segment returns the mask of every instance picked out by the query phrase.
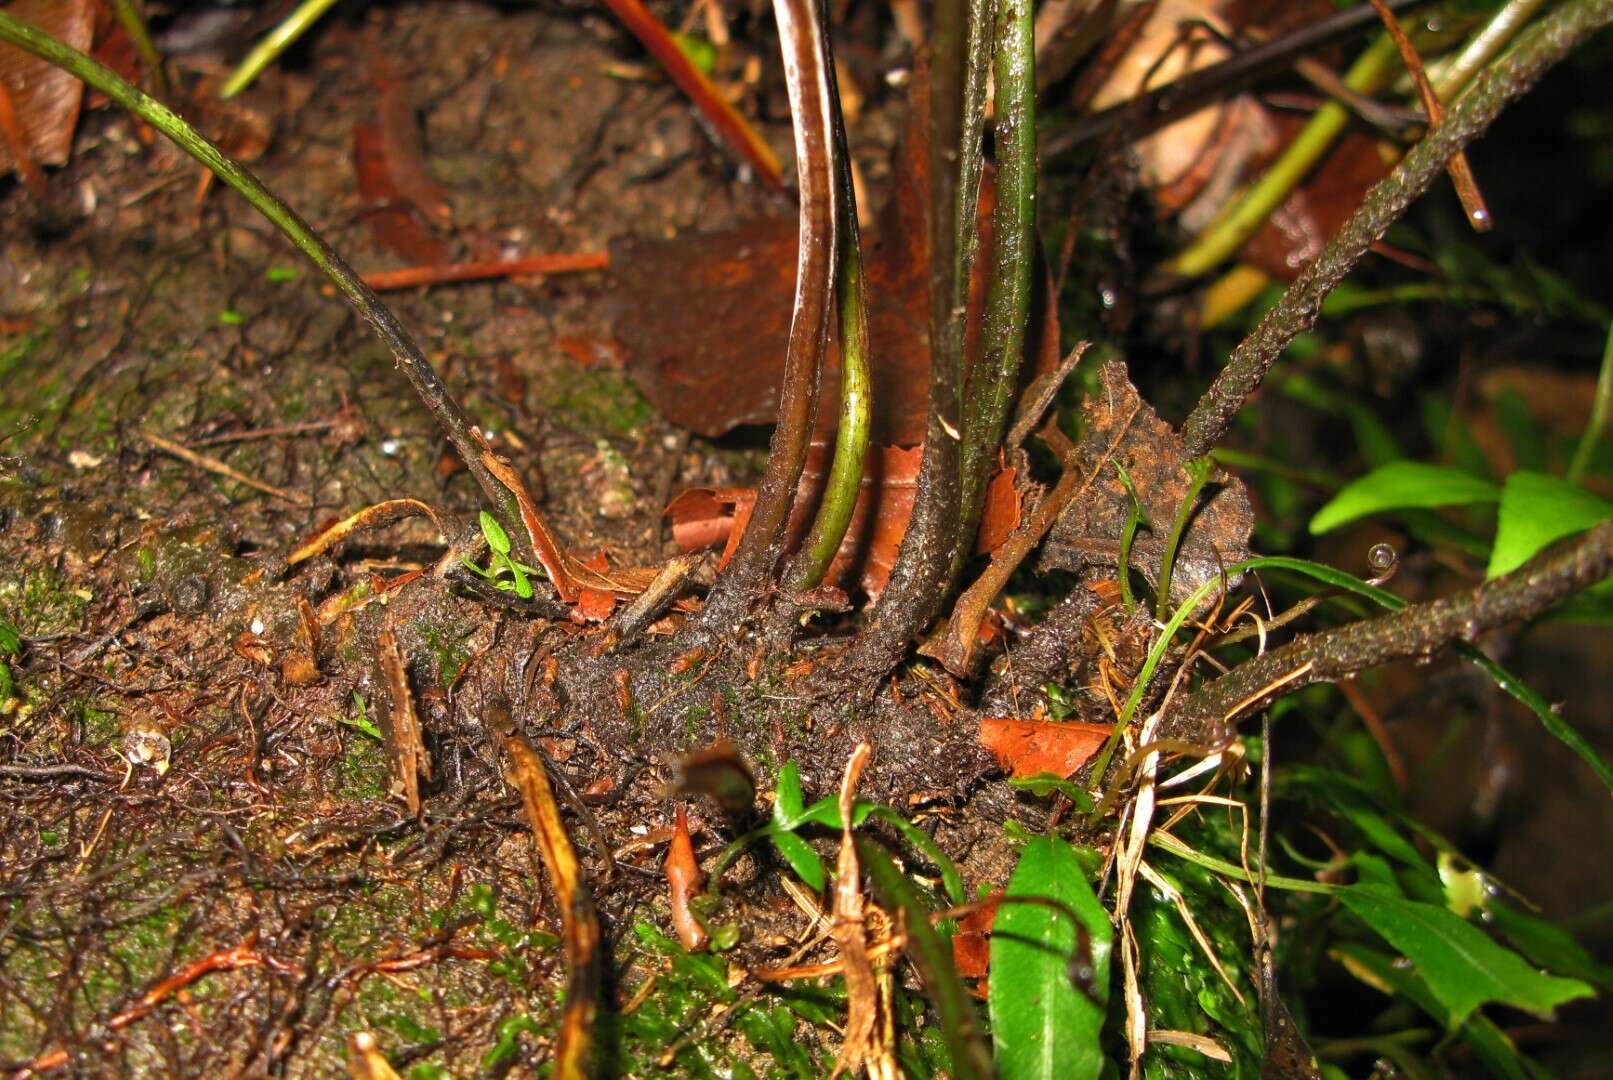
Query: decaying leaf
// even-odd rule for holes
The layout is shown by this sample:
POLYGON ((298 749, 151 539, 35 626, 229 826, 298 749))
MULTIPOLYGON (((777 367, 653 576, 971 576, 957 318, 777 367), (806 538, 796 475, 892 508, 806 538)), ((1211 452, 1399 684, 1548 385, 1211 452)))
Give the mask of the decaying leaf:
POLYGON ((991 899, 980 903, 958 920, 958 929, 952 939, 953 962, 959 977, 982 980, 988 976, 990 933, 997 913, 998 899, 991 899))
MULTIPOLYGON (((1118 566, 1121 536, 1130 511, 1130 500, 1114 463, 1122 465, 1132 479, 1153 529, 1139 531, 1132 544, 1129 563, 1151 583, 1157 583, 1169 529, 1191 484, 1185 465, 1188 460, 1180 437, 1139 396, 1121 361, 1104 366, 1099 390, 1083 405, 1086 432, 1076 451, 1074 467, 1091 480, 1082 498, 1073 501, 1055 526, 1045 546, 1040 568, 1077 571, 1118 566)), ((1227 566, 1247 558, 1254 515, 1243 483, 1223 473, 1211 477, 1181 539, 1170 581, 1171 601, 1178 604, 1204 583, 1221 575, 1227 566)))
POLYGON ((979 742, 990 750, 1013 777, 1032 777, 1046 772, 1066 779, 1083 766, 1099 749, 1112 731, 1111 725, 1073 722, 1027 720, 999 717, 981 718, 979 729, 979 742))
POLYGON ((390 629, 383 628, 377 638, 381 671, 390 702, 386 735, 393 766, 392 792, 403 797, 412 817, 419 814, 420 807, 420 782, 422 778, 429 781, 432 775, 430 758, 422 742, 422 732, 402 652, 395 636, 390 629))
POLYGON ((668 887, 672 923, 680 941, 691 952, 703 950, 709 941, 709 934, 690 908, 690 902, 700 891, 703 880, 689 830, 686 808, 681 805, 676 809, 675 823, 664 866, 668 887))
MULTIPOLYGON (((23 149, 35 165, 62 165, 69 159, 74 131, 83 99, 83 85, 77 78, 33 55, 8 45, 0 45, 0 87, 10 99, 23 149)), ((93 28, 93 7, 87 0, 16 0, 5 8, 8 15, 30 24, 82 52, 89 50, 93 28)), ((0 138, 0 177, 26 164, 13 154, 9 139, 0 138)))

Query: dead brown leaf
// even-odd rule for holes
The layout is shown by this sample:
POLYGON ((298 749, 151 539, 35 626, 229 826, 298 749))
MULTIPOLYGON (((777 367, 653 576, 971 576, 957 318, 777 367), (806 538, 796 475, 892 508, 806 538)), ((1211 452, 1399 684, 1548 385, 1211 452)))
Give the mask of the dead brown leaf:
MULTIPOLYGON (((7 45, 0 45, 0 84, 9 96, 21 139, 21 148, 37 165, 62 165, 69 159, 74 131, 83 99, 83 84, 70 74, 29 53, 7 45)), ((82 52, 89 51, 93 29, 93 6, 86 0, 17 0, 6 7, 7 15, 30 24, 82 52)), ((0 177, 26 164, 19 161, 6 140, 0 138, 0 177)))
MULTIPOLYGON (((1118 566, 1120 541, 1130 510, 1129 498, 1115 467, 1116 461, 1128 471, 1153 529, 1139 530, 1130 552, 1130 564, 1151 583, 1158 583, 1168 531, 1191 484, 1185 465, 1188 460, 1180 437, 1140 398, 1122 362, 1114 361, 1103 367, 1099 389, 1083 404, 1086 432, 1075 452, 1073 466, 1090 479, 1081 498, 1073 500, 1053 529, 1044 549, 1040 568, 1074 570, 1118 566)), ((1221 575, 1226 566, 1247 558, 1254 517, 1247 493, 1238 479, 1222 474, 1207 484, 1181 540, 1171 578, 1171 601, 1177 604, 1204 583, 1221 575)))

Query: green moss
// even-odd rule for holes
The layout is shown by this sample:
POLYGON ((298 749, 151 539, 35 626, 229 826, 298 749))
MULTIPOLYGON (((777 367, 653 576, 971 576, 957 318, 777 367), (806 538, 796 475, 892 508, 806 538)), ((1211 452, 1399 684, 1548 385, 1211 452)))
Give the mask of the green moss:
POLYGON ((388 763, 383 745, 371 738, 350 737, 345 740, 344 751, 337 764, 340 781, 338 793, 343 798, 360 802, 382 801, 388 797, 388 763))
POLYGON ((431 652, 435 661, 438 681, 441 686, 447 687, 455 680, 473 654, 465 641, 473 631, 447 623, 425 625, 421 630, 421 637, 431 652))
POLYGON ((622 436, 632 436, 652 418, 655 411, 626 377, 614 371, 563 367, 559 372, 549 414, 578 433, 593 436, 603 431, 622 436))
POLYGON ((31 636, 63 632, 78 628, 90 597, 87 591, 75 589, 67 579, 49 566, 36 566, 21 569, 17 576, 0 576, 0 618, 14 626, 24 635, 31 636))

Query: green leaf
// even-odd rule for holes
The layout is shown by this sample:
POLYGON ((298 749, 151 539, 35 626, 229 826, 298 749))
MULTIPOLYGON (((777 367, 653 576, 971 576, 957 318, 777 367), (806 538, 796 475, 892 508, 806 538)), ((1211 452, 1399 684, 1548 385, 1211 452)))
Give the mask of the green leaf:
POLYGON ((818 855, 806 841, 792 832, 780 829, 769 833, 776 848, 798 877, 815 892, 821 892, 825 885, 826 877, 824 866, 818 855))
POLYGON ((22 650, 22 635, 16 627, 4 620, 0 620, 0 657, 14 656, 20 654, 22 650))
MULTIPOLYGON (((1363 982, 1386 995, 1405 997, 1431 1015, 1440 1016, 1440 1006, 1424 980, 1391 957, 1376 950, 1351 942, 1340 942, 1329 951, 1346 969, 1363 982)), ((1472 1015, 1460 1029, 1461 1039, 1486 1066, 1490 1075, 1508 1080, 1527 1080, 1536 1074, 1531 1062, 1520 1054, 1516 1046, 1492 1021, 1481 1013, 1472 1015)))
POLYGON ((1097 1078, 1105 1067, 1100 1038, 1106 1014, 1111 928, 1107 914, 1093 893, 1075 850, 1059 837, 1038 837, 1026 845, 996 914, 990 946, 989 1004, 999 1075, 1005 1080, 1036 1078, 1097 1078), (1012 902, 1014 897, 1036 897, 1056 902, 1079 918, 1091 947, 1091 997, 1072 982, 1071 968, 1081 935, 1069 915, 1053 905, 1012 902))
POLYGON ((488 511, 482 510, 479 515, 479 521, 480 527, 491 549, 498 554, 507 556, 512 550, 511 543, 507 534, 499 522, 488 511))
POLYGON ((1492 502, 1500 498, 1500 488, 1463 470, 1418 462, 1400 461, 1381 466, 1347 485, 1313 517, 1309 527, 1313 534, 1323 533, 1358 518, 1387 510, 1424 509, 1492 502))
POLYGON ((1500 500, 1497 533, 1487 572, 1487 578, 1494 578, 1515 569, 1554 541, 1587 529, 1613 516, 1613 504, 1558 477, 1527 471, 1517 471, 1508 476, 1500 500))
POLYGON ((792 830, 800 825, 803 816, 804 798, 797 764, 790 760, 779 771, 773 809, 773 820, 781 829, 792 830))
POLYGON ((1379 886, 1357 885, 1340 890, 1339 896, 1346 907, 1410 960, 1444 1012, 1440 1019, 1453 1028, 1462 1023, 1477 1007, 1487 1002, 1501 1002, 1549 1020, 1557 1004, 1595 994, 1591 987, 1580 981, 1541 973, 1515 953, 1499 945, 1478 928, 1440 906, 1409 900, 1379 886))

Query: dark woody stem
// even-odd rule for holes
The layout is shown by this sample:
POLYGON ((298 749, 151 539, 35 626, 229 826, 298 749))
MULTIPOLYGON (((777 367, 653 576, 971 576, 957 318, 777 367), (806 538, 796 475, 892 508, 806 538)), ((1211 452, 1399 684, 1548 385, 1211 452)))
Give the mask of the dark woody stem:
POLYGON ((1296 336, 1315 325, 1324 299, 1418 197, 1443 173, 1450 158, 1486 131, 1505 108, 1525 94, 1547 70, 1597 30, 1613 21, 1613 0, 1568 0, 1521 34, 1514 48, 1479 76, 1470 90, 1452 106, 1445 119, 1410 151, 1390 175, 1371 189, 1362 204, 1325 248, 1240 344, 1182 426, 1188 456, 1202 456, 1217 447, 1233 417, 1258 388, 1274 363, 1296 336))
POLYGON ((707 632, 728 632, 745 616, 769 580, 782 552, 787 522, 803 470, 818 401, 821 371, 827 344, 836 239, 833 96, 829 63, 815 0, 774 0, 795 132, 800 206, 797 281, 776 428, 749 524, 731 562, 709 595, 700 623, 707 632))

